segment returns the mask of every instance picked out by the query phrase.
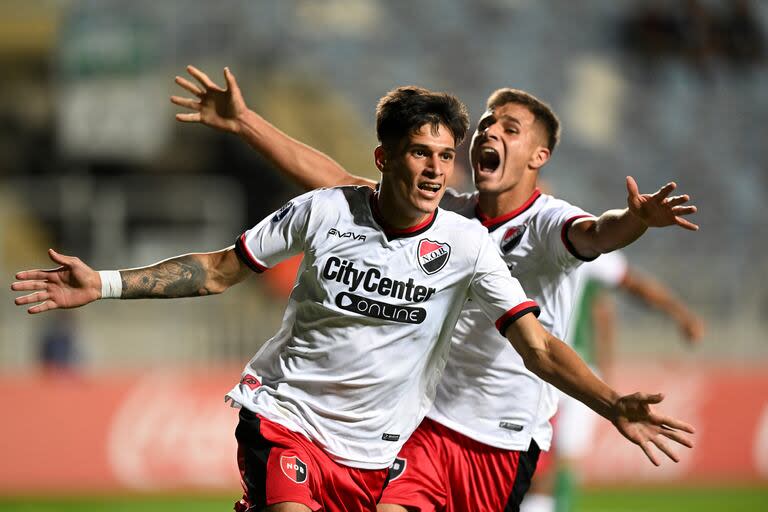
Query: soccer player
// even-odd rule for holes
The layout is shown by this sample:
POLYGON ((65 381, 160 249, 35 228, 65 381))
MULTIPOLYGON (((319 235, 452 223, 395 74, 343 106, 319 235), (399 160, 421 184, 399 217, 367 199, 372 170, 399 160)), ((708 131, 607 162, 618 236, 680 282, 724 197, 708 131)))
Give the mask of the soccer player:
MULTIPOLYGON (((704 334, 704 322, 664 285, 629 265, 622 251, 614 251, 579 267, 580 278, 576 293, 577 298, 566 340, 592 368, 596 368, 605 376, 612 360, 614 341, 614 312, 604 290, 610 289, 619 290, 639 299, 646 305, 668 316, 677 323, 683 340, 689 343, 697 343, 704 334)), ((582 457, 586 456, 591 446, 596 416, 580 403, 565 395, 561 395, 555 425, 554 448, 542 456, 531 487, 521 506, 522 512, 569 512, 573 509, 578 479, 574 469, 582 457)))
POLYGON ((381 144, 373 153, 382 178, 379 188, 341 187, 305 193, 241 235, 233 246, 216 252, 181 255, 143 268, 96 272, 79 259, 49 251, 58 269, 21 271, 11 289, 32 292, 16 299, 16 305, 31 305, 29 313, 82 306, 101 298, 171 298, 216 294, 294 254, 303 253, 304 260, 281 327, 246 366, 239 382, 226 397, 242 409, 236 433, 245 494, 237 510, 300 511, 348 511, 375 510, 394 458, 429 409, 450 347, 450 334, 467 298, 483 311, 523 356, 531 369, 582 400, 610 420, 629 439, 643 446, 654 442, 672 455, 660 439, 664 437, 691 446, 683 432, 692 432, 691 426, 650 410, 662 397, 640 393, 621 397, 596 377, 566 344, 548 334, 535 317, 539 306, 526 298, 517 280, 511 277, 484 227, 459 215, 438 209, 454 164, 455 148, 467 131, 467 112, 456 98, 414 87, 396 89, 381 99, 377 109, 377 134, 381 144))
MULTIPOLYGON (((438 390, 435 406, 395 461, 380 510, 404 510, 405 505, 420 510, 516 510, 527 488, 541 448, 548 449, 552 434, 549 421, 556 408, 557 392, 542 381, 540 372, 527 360, 531 354, 511 349, 482 315, 478 302, 468 302, 454 331, 450 358, 438 390)), ((488 229, 497 251, 528 292, 541 303, 541 323, 561 338, 565 333, 576 285, 574 271, 579 263, 633 242, 650 226, 677 225, 694 231, 698 227, 682 217, 695 211, 695 206, 683 206, 689 196, 668 197, 676 185, 672 182, 653 194, 640 194, 633 179, 627 178, 628 209, 606 212, 597 219, 568 203, 540 193, 536 186, 538 171, 548 160, 558 140, 559 122, 548 106, 525 92, 503 88, 489 97, 488 110, 480 120, 470 151, 477 193, 464 195, 448 189, 441 205, 488 229)), ((173 96, 170 101, 193 111, 176 115, 179 121, 197 123, 238 134, 280 169, 307 188, 352 184, 375 186, 372 181, 351 175, 326 155, 290 138, 247 107, 232 72, 225 68, 226 89, 219 86, 191 65, 188 70, 198 83, 176 76, 176 82, 196 98, 173 96)), ((675 461, 677 458, 660 436, 656 446, 675 461)), ((640 446, 654 464, 660 463, 648 443, 640 446)), ((669 438, 684 443, 676 433, 669 438)))

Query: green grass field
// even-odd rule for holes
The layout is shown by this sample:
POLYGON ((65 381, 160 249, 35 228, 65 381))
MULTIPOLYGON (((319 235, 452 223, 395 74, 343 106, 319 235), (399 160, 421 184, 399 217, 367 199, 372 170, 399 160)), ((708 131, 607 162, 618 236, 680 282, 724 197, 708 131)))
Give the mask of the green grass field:
POLYGON ((768 487, 722 488, 707 487, 678 489, 672 488, 657 489, 603 490, 584 493, 578 503, 578 512, 738 512, 768 512, 768 487))
MULTIPOLYGON (((583 494, 579 503, 578 512, 763 512, 768 512, 768 487, 730 488, 719 489, 709 487, 684 489, 618 489, 589 491, 583 494)), ((192 512, 231 511, 234 496, 130 496, 126 497, 98 497, 58 498, 48 497, 34 498, 20 497, 14 498, 0 497, 0 511, 5 512, 192 512)))

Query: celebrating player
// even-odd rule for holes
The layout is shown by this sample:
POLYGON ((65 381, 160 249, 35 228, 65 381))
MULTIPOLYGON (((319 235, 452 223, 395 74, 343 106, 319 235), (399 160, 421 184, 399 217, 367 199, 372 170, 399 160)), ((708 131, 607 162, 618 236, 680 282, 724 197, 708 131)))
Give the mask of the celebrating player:
MULTIPOLYGON (((558 337, 564 337, 576 286, 573 270, 581 262, 626 245, 641 236, 649 226, 680 226, 694 231, 698 227, 683 217, 696 211, 694 206, 684 206, 689 196, 668 197, 677 185, 670 183, 654 194, 640 194, 633 179, 627 178, 628 208, 605 212, 598 219, 565 202, 543 194, 536 187, 538 171, 549 159, 558 141, 559 122, 548 106, 525 92, 503 88, 490 96, 487 111, 478 124, 470 151, 477 194, 460 194, 448 189, 441 205, 487 228, 506 265, 542 307, 540 322, 558 337)), ((473 300, 463 309, 452 339, 451 356, 438 389, 435 405, 395 462, 380 510, 403 510, 405 505, 420 510, 515 510, 526 491, 541 448, 548 450, 552 434, 549 421, 556 408, 557 392, 538 378, 542 376, 531 364, 525 351, 518 353, 506 344, 473 300)), ((353 184, 376 186, 372 181, 352 175, 327 156, 289 137, 247 107, 232 72, 225 70, 226 89, 215 84, 208 76, 191 66, 187 69, 198 83, 176 76, 176 82, 196 98, 172 97, 172 102, 193 111, 176 115, 179 121, 200 123, 239 135, 288 175, 307 188, 353 184)), ((659 436, 655 445, 675 461, 677 457, 659 436)), ((648 443, 640 445, 653 464, 660 463, 648 443)), ((678 434, 671 439, 683 442, 678 434)))

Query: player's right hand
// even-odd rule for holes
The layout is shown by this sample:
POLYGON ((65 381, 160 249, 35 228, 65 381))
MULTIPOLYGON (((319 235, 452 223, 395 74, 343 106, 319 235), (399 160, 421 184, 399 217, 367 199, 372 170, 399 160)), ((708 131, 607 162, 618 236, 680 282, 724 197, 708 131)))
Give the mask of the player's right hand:
POLYGON ((175 116, 178 121, 185 122, 200 123, 224 131, 235 133, 239 133, 240 129, 239 119, 248 109, 243 99, 241 92, 233 74, 225 67, 224 72, 227 88, 225 89, 213 82, 205 73, 190 64, 186 69, 191 76, 195 78, 198 85, 180 76, 175 76, 175 83, 198 98, 196 99, 178 96, 171 96, 171 102, 195 112, 188 113, 179 113, 175 116))
POLYGON ((78 257, 66 256, 49 249, 48 253, 51 260, 61 266, 48 270, 39 269, 23 271, 16 274, 17 281, 10 286, 13 291, 32 291, 32 293, 15 298, 15 304, 19 306, 33 304, 27 311, 31 314, 41 313, 53 309, 66 309, 80 307, 101 298, 101 280, 99 274, 83 262, 78 257))

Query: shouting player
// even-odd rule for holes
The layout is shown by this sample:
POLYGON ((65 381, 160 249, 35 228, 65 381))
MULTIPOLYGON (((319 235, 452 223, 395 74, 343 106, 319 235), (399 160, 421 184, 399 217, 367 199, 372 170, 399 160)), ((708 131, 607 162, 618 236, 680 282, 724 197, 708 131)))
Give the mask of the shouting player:
MULTIPOLYGON (((556 408, 557 395, 528 360, 529 354, 511 349, 483 314, 480 303, 469 301, 461 314, 452 339, 451 356, 438 389, 435 406, 396 459, 379 510, 462 510, 485 511, 516 510, 529 484, 540 449, 549 449, 552 433, 549 421, 556 408)), ((541 304, 541 322, 553 334, 564 338, 576 284, 574 270, 580 262, 631 243, 652 226, 677 226, 698 229, 683 217, 696 211, 694 206, 684 206, 689 196, 668 197, 676 184, 670 183, 653 195, 640 194, 633 179, 627 178, 628 208, 606 212, 597 219, 568 203, 540 193, 536 186, 539 169, 547 163, 558 141, 559 122, 548 106, 525 92, 505 88, 492 94, 474 136, 470 151, 477 193, 463 195, 448 189, 440 207, 455 211, 490 232, 495 250, 528 292, 541 304)), ((232 73, 225 68, 226 89, 219 86, 191 65, 188 70, 198 83, 177 76, 176 82, 197 98, 172 97, 171 101, 194 112, 176 114, 179 121, 200 123, 240 135, 281 170, 307 188, 353 184, 375 186, 374 182, 350 174, 327 156, 291 138, 248 109, 232 73)), ((660 436, 653 444, 674 460, 678 460, 660 436)), ((648 443, 640 446, 654 464, 660 463, 648 443)), ((671 439, 682 441, 676 433, 671 439)))

